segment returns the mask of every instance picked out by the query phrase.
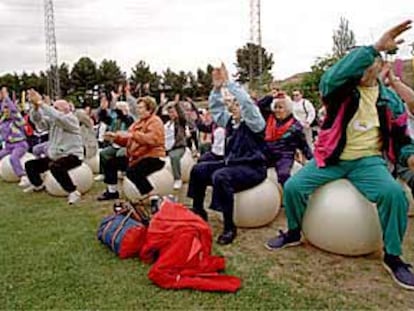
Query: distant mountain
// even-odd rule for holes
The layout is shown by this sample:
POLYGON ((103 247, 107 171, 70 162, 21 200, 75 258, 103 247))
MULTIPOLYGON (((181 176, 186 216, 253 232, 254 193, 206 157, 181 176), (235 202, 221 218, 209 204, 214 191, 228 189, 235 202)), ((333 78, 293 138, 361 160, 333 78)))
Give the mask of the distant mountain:
POLYGON ((292 84, 301 83, 301 82, 306 74, 310 72, 302 72, 293 75, 285 79, 281 80, 276 80, 275 82, 276 84, 281 86, 282 87, 287 84, 292 84))

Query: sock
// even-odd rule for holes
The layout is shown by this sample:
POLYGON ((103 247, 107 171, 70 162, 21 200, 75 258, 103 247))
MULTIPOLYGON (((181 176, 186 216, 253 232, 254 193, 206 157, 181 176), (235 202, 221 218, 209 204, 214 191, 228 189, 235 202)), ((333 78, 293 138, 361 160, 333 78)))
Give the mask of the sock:
POLYGON ((107 188, 107 189, 109 193, 114 193, 118 191, 117 189, 117 185, 109 185, 108 183, 107 188))

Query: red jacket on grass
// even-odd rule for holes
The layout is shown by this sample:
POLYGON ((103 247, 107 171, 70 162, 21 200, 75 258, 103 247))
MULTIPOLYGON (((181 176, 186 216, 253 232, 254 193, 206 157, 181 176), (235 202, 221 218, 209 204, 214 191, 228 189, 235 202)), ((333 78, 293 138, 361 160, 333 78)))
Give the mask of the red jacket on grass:
POLYGON ((164 201, 159 211, 153 218, 148 229, 146 240, 140 255, 142 260, 149 262, 155 261, 148 274, 149 279, 162 288, 175 289, 195 289, 205 291, 213 291, 236 292, 241 286, 241 280, 233 276, 221 275, 217 272, 225 269, 225 258, 211 255, 212 237, 211 229, 206 222, 182 205, 168 201, 164 201))

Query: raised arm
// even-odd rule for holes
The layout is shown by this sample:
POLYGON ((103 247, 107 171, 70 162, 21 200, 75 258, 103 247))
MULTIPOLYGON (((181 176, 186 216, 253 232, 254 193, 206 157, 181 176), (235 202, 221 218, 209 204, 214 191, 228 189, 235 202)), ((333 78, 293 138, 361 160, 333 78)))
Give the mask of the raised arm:
POLYGON ((401 34, 411 28, 412 20, 407 20, 393 27, 384 33, 376 43, 372 46, 367 46, 358 48, 352 51, 329 69, 321 78, 320 86, 320 90, 322 97, 328 96, 338 88, 348 83, 353 83, 357 84, 363 75, 365 70, 374 62, 375 57, 379 56, 379 52, 386 51, 391 51, 397 48, 404 40, 396 38, 401 34))
POLYGON ((246 91, 238 84, 234 82, 229 82, 227 85, 229 91, 237 100, 240 105, 242 118, 247 126, 254 132, 257 133, 263 131, 266 125, 263 117, 258 107, 254 104, 252 100, 246 91))
POLYGON ((213 118, 213 119, 218 125, 225 128, 230 118, 230 114, 225 106, 221 92, 219 89, 213 89, 210 94, 209 99, 209 109, 213 118))
POLYGON ((72 113, 64 113, 57 110, 56 109, 45 104, 41 104, 40 109, 43 114, 51 120, 49 121, 54 122, 54 123, 67 131, 72 132, 78 132, 79 130, 79 122, 75 115, 72 113))
POLYGON ((319 87, 321 94, 323 98, 327 97, 341 87, 347 84, 357 85, 358 84, 366 69, 372 65, 376 57, 380 55, 376 49, 372 46, 367 46, 361 47, 355 49, 345 56, 331 67, 322 75, 319 87))

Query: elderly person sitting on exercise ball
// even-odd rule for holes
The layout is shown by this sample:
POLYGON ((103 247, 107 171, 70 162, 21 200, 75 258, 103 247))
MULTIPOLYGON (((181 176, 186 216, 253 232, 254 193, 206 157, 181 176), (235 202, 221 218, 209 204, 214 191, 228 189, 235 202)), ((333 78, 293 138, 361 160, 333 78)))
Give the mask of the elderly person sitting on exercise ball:
POLYGON ((355 48, 325 72, 320 81, 320 92, 327 110, 315 147, 314 158, 285 184, 283 198, 288 224, 288 231, 266 242, 267 249, 276 250, 300 244, 302 220, 307 206, 308 197, 318 188, 327 183, 345 177, 370 201, 376 203, 383 234, 384 253, 383 264, 396 283, 405 289, 414 290, 414 274, 409 270, 410 266, 401 259, 402 251, 402 243, 407 226, 408 201, 400 185, 388 171, 386 160, 394 164, 398 161, 414 169, 414 147, 407 133, 406 114, 404 104, 396 93, 382 84, 378 78, 382 67, 380 52, 394 50, 402 40, 395 39, 401 34, 411 28, 412 21, 406 21, 390 29, 373 45, 355 48))
POLYGON ((66 100, 56 100, 51 107, 44 102, 40 94, 33 90, 29 90, 28 94, 33 107, 30 113, 30 118, 34 124, 46 124, 49 129, 49 142, 47 146, 47 156, 26 162, 25 166, 28 179, 27 188, 23 191, 41 191, 44 187, 43 182, 41 178, 41 174, 50 169, 52 175, 65 191, 69 193, 68 198, 68 204, 75 204, 81 197, 68 172, 70 170, 81 165, 84 156, 83 143, 78 119, 71 110, 71 106, 66 100))
POLYGON ((127 132, 122 131, 105 133, 105 139, 113 142, 121 146, 126 147, 126 156, 114 157, 108 160, 103 168, 104 176, 104 183, 107 184, 107 189, 98 198, 98 200, 109 200, 119 198, 119 193, 117 189, 117 174, 118 170, 126 170, 126 175, 135 185, 142 196, 142 200, 149 199, 151 203, 151 207, 156 209, 159 199, 147 176, 163 168, 165 163, 161 158, 166 156, 164 127, 161 119, 155 113, 157 105, 153 98, 148 96, 137 99, 137 109, 140 119, 134 122, 129 128, 127 132))
POLYGON ((292 101, 285 93, 279 92, 275 97, 271 96, 267 96, 257 102, 262 114, 266 121, 265 137, 266 147, 266 154, 268 161, 268 167, 275 167, 279 182, 282 187, 290 176, 290 172, 293 166, 296 150, 300 150, 308 160, 312 157, 312 153, 303 132, 303 128, 300 122, 294 118, 292 111, 292 101))
POLYGON ((263 153, 264 143, 263 137, 265 126, 265 122, 258 108, 244 89, 239 85, 233 82, 229 82, 226 68, 222 64, 222 68, 216 68, 212 74, 214 88, 211 92, 209 99, 209 106, 214 120, 218 125, 226 128, 226 139, 224 160, 206 161, 196 164, 191 171, 188 192, 188 196, 193 199, 193 211, 207 221, 207 214, 204 208, 204 199, 207 186, 212 184, 213 190, 211 207, 222 212, 224 220, 224 228, 223 233, 219 235, 217 242, 222 245, 229 244, 236 238, 237 229, 233 221, 234 199, 234 194, 251 188, 261 183, 266 177, 266 161, 263 153))

